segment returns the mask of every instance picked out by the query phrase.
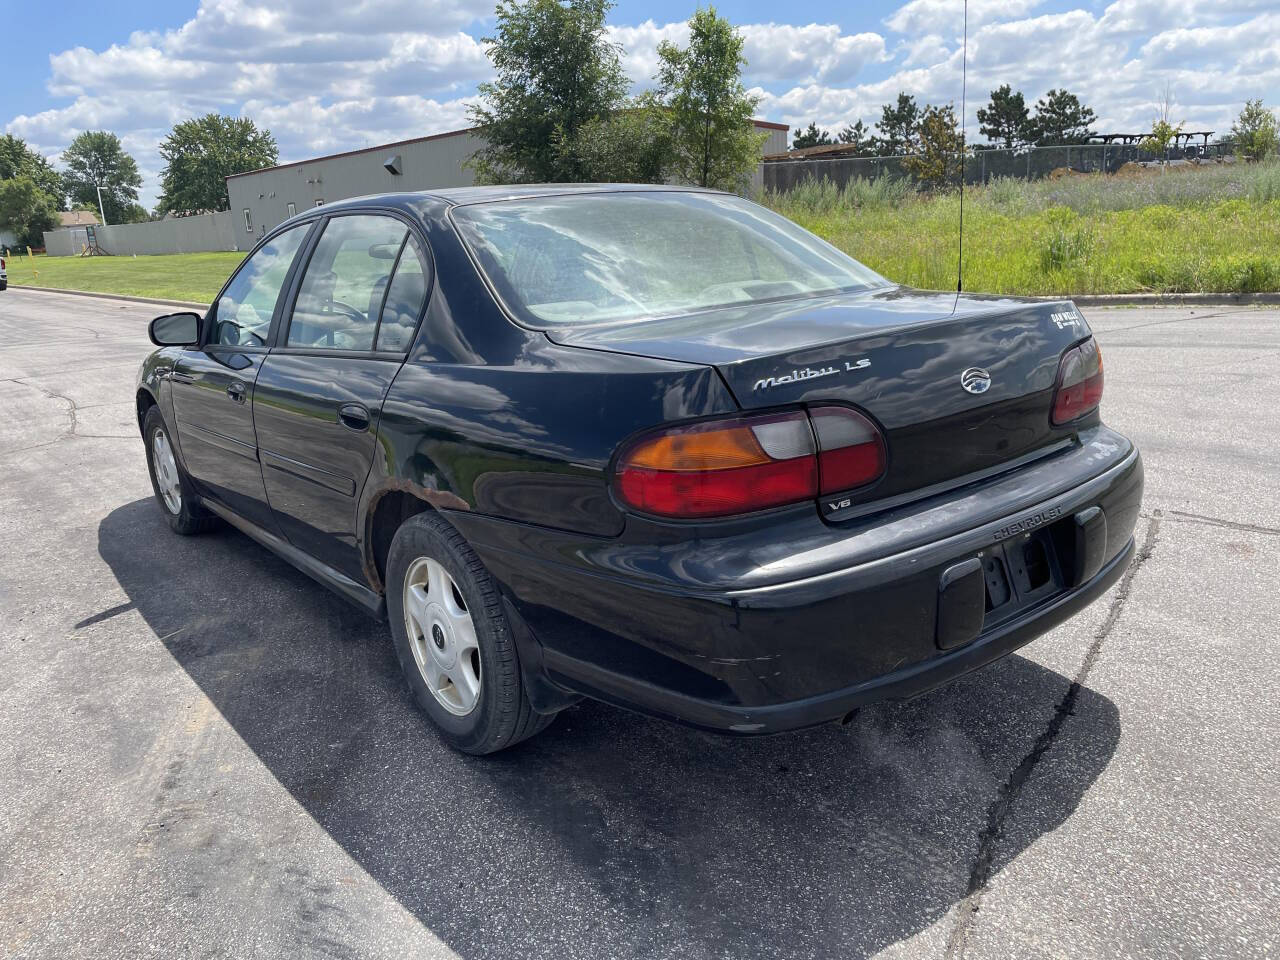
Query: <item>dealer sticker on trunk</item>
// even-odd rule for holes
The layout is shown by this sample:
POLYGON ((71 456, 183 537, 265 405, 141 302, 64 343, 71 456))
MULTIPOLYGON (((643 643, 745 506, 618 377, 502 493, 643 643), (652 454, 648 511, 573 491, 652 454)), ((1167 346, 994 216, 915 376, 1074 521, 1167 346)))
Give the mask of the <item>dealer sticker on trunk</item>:
POLYGON ((1083 327, 1084 319, 1073 306, 1069 310, 1051 313, 1051 318, 1059 330, 1065 329, 1069 327, 1074 330, 1083 327))

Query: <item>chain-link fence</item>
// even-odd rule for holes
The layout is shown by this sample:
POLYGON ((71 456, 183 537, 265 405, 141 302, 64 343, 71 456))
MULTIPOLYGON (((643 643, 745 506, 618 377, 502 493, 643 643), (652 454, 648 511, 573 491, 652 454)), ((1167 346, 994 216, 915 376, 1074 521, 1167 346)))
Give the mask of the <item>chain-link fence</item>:
MULTIPOLYGON (((964 179, 967 184, 985 183, 994 178, 1007 177, 1032 180, 1065 173, 1116 172, 1129 163, 1153 163, 1158 158, 1135 144, 1112 143, 1027 147, 1015 149, 973 149, 964 160, 964 179)), ((913 179, 907 155, 887 157, 815 157, 791 160, 768 160, 761 164, 761 185, 768 191, 784 192, 807 180, 827 179, 839 187, 856 178, 873 179, 883 176, 913 179)), ((1229 141, 1169 149, 1166 162, 1177 165, 1200 163, 1229 163, 1235 160, 1229 141)))

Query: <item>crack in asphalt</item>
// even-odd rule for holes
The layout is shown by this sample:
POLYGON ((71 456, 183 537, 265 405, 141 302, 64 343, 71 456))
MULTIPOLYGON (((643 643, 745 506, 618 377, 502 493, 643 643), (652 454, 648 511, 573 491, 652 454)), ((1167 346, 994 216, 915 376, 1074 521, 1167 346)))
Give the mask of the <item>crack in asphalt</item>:
POLYGON ((991 876, 997 844, 1003 838, 1006 819, 1042 757, 1056 742, 1067 719, 1074 712, 1081 688, 1100 656, 1103 644, 1117 623, 1131 591, 1136 574, 1154 552, 1163 514, 1157 509, 1152 515, 1142 543, 1121 580, 1110 607, 1068 689, 1059 702, 1047 727, 1001 786, 989 809, 987 823, 979 835, 978 851, 971 871, 967 893, 959 905, 960 913, 948 939, 944 955, 949 960, 963 956, 969 934, 991 876))
MULTIPOLYGON (((34 382, 29 378, 4 378, 1 382, 12 383, 37 391, 47 398, 61 401, 67 404, 68 426, 61 434, 49 440, 10 450, 0 451, 1 458, 50 446, 69 439, 132 439, 132 435, 84 433, 79 431, 79 412, 82 408, 76 401, 69 397, 44 387, 34 382)), ((106 406, 113 404, 93 404, 85 407, 106 406)))
POLYGON ((1233 316, 1240 313, 1247 312, 1251 308, 1244 307, 1236 309, 1199 314, 1192 313, 1190 316, 1142 322, 1108 329, 1100 331, 1103 336, 1113 332, 1119 332, 1140 329, 1153 326, 1188 322, 1193 320, 1197 320, 1227 316, 1233 316))
POLYGON ((1183 522, 1229 529, 1270 536, 1280 536, 1280 528, 1259 525, 1222 519, 1205 515, 1173 510, 1167 510, 1165 518, 1173 522, 1183 522))
POLYGON ((13 378, 11 382, 36 390, 48 398, 62 401, 68 405, 69 426, 67 430, 53 441, 76 435, 78 423, 78 407, 76 402, 71 398, 48 389, 36 383, 28 382, 28 378, 13 378))

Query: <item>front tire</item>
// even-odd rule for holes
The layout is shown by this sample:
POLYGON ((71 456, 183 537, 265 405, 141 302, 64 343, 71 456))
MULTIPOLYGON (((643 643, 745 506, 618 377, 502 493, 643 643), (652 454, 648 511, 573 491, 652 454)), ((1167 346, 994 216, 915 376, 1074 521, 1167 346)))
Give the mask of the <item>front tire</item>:
POLYGON ((143 429, 149 473, 156 500, 171 529, 181 535, 193 535, 209 529, 216 524, 216 518, 200 505, 189 478, 177 461, 172 439, 158 407, 153 405, 144 417, 143 429))
POLYGON ((431 511, 407 519, 394 536, 387 562, 387 609, 399 663, 418 705, 435 722, 448 744, 465 753, 481 755, 505 749, 545 729, 554 717, 535 713, 525 691, 516 648, 497 587, 467 541, 443 518, 431 511))

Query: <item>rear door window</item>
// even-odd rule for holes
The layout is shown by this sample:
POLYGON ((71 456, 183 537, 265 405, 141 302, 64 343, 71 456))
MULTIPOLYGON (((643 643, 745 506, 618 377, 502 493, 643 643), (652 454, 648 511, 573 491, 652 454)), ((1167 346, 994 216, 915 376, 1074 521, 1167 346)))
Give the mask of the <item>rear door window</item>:
POLYGON ((289 326, 287 340, 288 347, 350 351, 373 351, 376 339, 379 319, 395 265, 409 232, 403 223, 390 217, 375 215, 338 216, 330 220, 315 247, 302 279, 289 326))
POLYGON ((400 353, 407 351, 426 299, 429 272, 427 258, 417 239, 411 234, 402 250, 382 308, 376 343, 377 351, 400 353))

